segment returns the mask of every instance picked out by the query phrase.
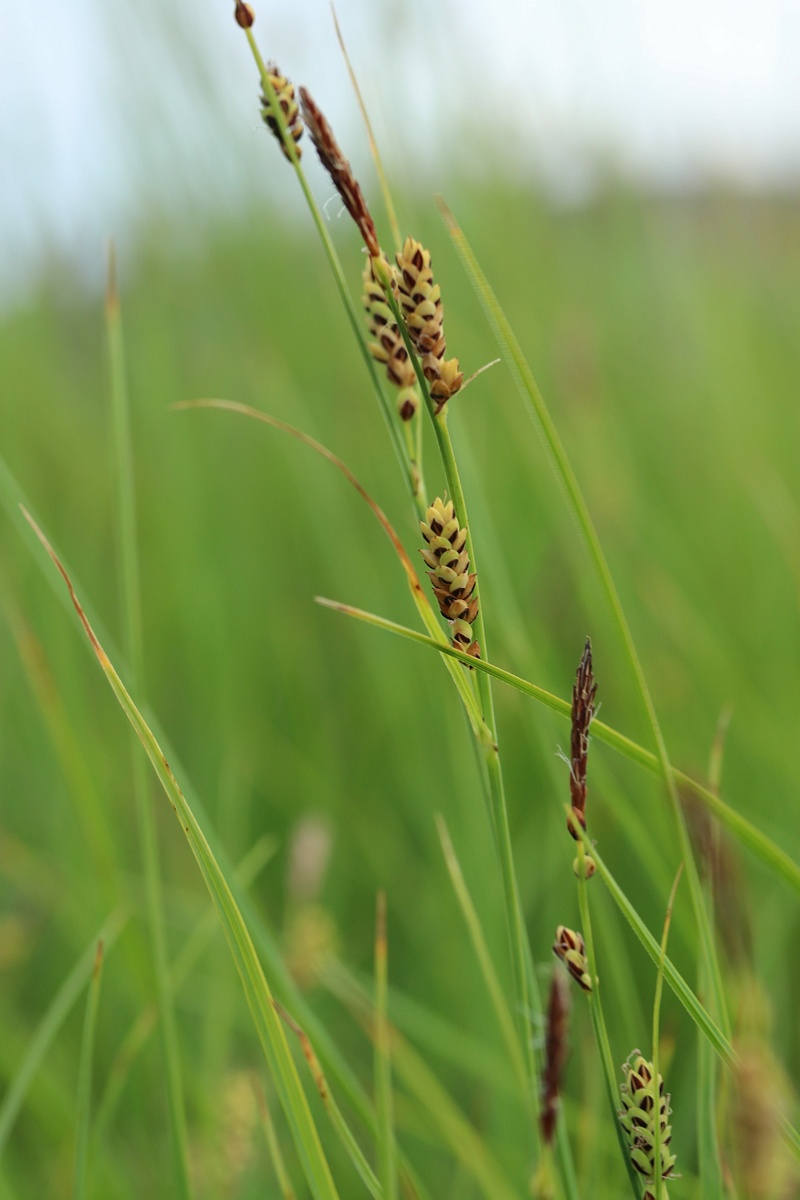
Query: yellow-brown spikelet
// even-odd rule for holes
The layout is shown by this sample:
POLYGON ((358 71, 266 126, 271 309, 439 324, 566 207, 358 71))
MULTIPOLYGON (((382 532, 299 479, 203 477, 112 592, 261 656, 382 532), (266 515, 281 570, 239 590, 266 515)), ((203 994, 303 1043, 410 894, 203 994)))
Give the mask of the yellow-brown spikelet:
POLYGON ((572 977, 584 991, 589 992, 593 991, 591 977, 589 973, 584 940, 580 932, 574 931, 562 925, 558 925, 556 933, 556 939, 552 948, 557 957, 564 963, 572 977))
MULTIPOLYGON (((400 389, 397 399, 398 412, 403 420, 410 420, 418 410, 419 398, 416 388, 416 373, 403 338, 387 300, 383 287, 375 276, 375 260, 369 259, 365 266, 363 274, 363 304, 368 317, 369 330, 374 340, 368 344, 373 358, 385 365, 388 378, 393 385, 400 389)), ((390 279, 394 276, 387 258, 382 255, 381 260, 390 279)))
MULTIPOLYGON (((627 1137, 631 1163, 635 1170, 646 1179, 645 1200, 653 1200, 655 1189, 655 1133, 657 1125, 659 1132, 659 1153, 662 1181, 676 1176, 675 1167, 676 1157, 670 1150, 672 1129, 669 1123, 670 1110, 670 1096, 664 1094, 663 1080, 660 1073, 656 1081, 653 1064, 645 1060, 638 1051, 634 1051, 623 1066, 624 1079, 620 1091, 623 1108, 619 1113, 620 1123, 627 1137)), ((661 1194, 662 1200, 668 1200, 666 1187, 662 1185, 661 1194)))
POLYGON ((440 286, 433 281, 430 252, 412 237, 408 237, 397 257, 397 280, 400 303, 406 319, 409 335, 420 357, 424 374, 430 385, 431 396, 438 401, 437 413, 462 386, 463 378, 457 359, 445 360, 446 342, 443 327, 443 311, 440 286))
POLYGON ((460 526, 452 501, 444 502, 438 496, 426 512, 426 520, 419 523, 427 546, 420 551, 430 569, 429 574, 440 609, 444 617, 451 622, 451 635, 453 646, 476 658, 480 658, 480 647, 472 637, 472 626, 479 612, 479 598, 474 594, 477 576, 469 570, 470 563, 466 548, 467 528, 460 526))
MULTIPOLYGON (((283 114, 289 134, 294 141, 298 158, 302 155, 302 149, 298 144, 303 133, 304 127, 295 95, 295 86, 280 71, 275 62, 268 64, 267 70, 268 76, 283 114)), ((262 118, 279 143, 284 156, 291 162, 291 155, 281 136, 280 129, 272 108, 272 104, 265 90, 262 90, 261 103, 262 118)))
POLYGON ((300 87, 300 100, 306 125, 321 162, 328 173, 346 208, 358 227, 371 257, 379 257, 381 253, 374 223, 358 183, 354 176, 348 160, 344 157, 327 120, 307 90, 300 87))

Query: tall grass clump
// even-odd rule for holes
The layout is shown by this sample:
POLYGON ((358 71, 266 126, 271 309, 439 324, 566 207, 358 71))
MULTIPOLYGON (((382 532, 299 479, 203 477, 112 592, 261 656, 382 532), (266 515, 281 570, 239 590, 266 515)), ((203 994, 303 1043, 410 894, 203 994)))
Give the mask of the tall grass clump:
MULTIPOLYGON (((354 359, 347 411, 332 384, 319 413, 311 392, 262 388, 281 415, 237 395, 211 399, 201 380, 179 378, 168 419, 179 448, 164 462, 181 520, 160 575, 198 621, 220 618, 219 654, 199 647, 199 693, 182 686, 167 706, 190 756, 185 765, 157 716, 160 690, 147 645, 144 529, 165 519, 150 509, 136 443, 136 392, 113 268, 106 301, 113 447, 108 466, 119 560, 119 649, 68 559, 0 461, 3 510, 72 617, 131 728, 134 756, 115 743, 100 783, 94 776, 101 741, 117 736, 101 704, 103 737, 96 735, 79 684, 54 682, 73 643, 33 632, 43 622, 40 580, 9 583, 1 595, 10 630, 79 820, 76 857, 92 862, 60 916, 75 942, 25 1049, 0 1045, 9 1083, 0 1107, 0 1196, 64 1195, 307 1196, 550 1198, 791 1197, 800 1183, 800 1151, 790 1057, 782 1065, 771 1027, 786 1018, 760 975, 777 969, 748 927, 768 915, 786 932, 800 892, 797 840, 783 807, 767 831, 722 788, 726 722, 719 723, 705 772, 679 770, 657 709, 668 667, 640 638, 627 601, 639 569, 608 553, 579 469, 523 351, 530 331, 517 333, 460 223, 441 197, 442 225, 404 231, 352 67, 346 59, 375 165, 381 207, 342 149, 320 99, 259 50, 253 7, 238 0, 233 14, 252 55, 251 93, 268 135, 258 147, 308 210, 328 274, 317 295, 270 276, 270 302, 301 329, 270 377, 291 381, 287 360, 320 357, 324 385, 340 360, 354 359), (571 578, 550 609, 517 592, 546 510, 571 578), (251 514, 234 501, 225 535, 192 557, 196 526, 220 515, 204 496, 223 460, 233 465, 225 487, 232 496, 252 471, 251 514), (417 626, 335 597, 306 606, 309 561, 331 587, 364 592, 417 626), (70 1167, 25 1175, 33 1131, 52 1130, 70 1167), (311 182, 312 149, 350 224, 334 239, 311 182), (485 425, 502 470, 485 479, 466 429, 472 412, 492 406, 485 425), (126 1114, 155 1103, 162 1137, 149 1174, 141 1122, 126 1114), (343 856, 359 865, 335 871, 331 821, 297 821, 330 795, 343 856), (285 796, 281 819, 265 830, 248 779, 285 796), (738 880, 747 870, 780 900, 753 916, 738 880), (240 671, 254 683, 248 717, 227 708, 240 671), (191 740, 203 685, 220 727, 191 740), (217 741, 222 765, 196 791, 189 779, 217 741), (466 338, 460 308, 483 314, 492 337, 466 338), (239 629, 245 612, 256 612, 260 653, 239 629), (87 911, 105 921, 99 945, 83 930, 87 911), (389 443, 359 433, 378 411, 389 443), (517 398, 539 436, 539 449, 514 415, 517 398), (306 428, 324 422, 342 457, 306 428), (528 676, 536 642, 547 687, 528 676), (280 580, 290 581, 291 611, 278 612, 280 580), (141 854, 129 860, 126 839, 138 824, 141 854), (82 1033, 69 1014, 87 990, 82 1033), (474 344, 502 364, 485 375, 474 344), (272 863, 288 845, 286 883, 272 863), (457 259, 474 294, 457 289, 457 259), (78 1047, 57 1064, 55 1045, 78 1047), (344 316, 320 297, 328 286, 344 316), (264 895, 249 890, 263 873, 264 895)), ((12 851, 21 891, 37 892, 12 851)), ((317 264, 317 250, 303 233, 301 256, 317 264)))

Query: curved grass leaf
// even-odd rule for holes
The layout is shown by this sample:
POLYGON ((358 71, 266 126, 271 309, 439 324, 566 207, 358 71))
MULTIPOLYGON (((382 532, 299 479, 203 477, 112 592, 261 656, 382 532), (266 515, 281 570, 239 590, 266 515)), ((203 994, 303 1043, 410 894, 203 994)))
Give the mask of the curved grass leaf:
POLYGON ((24 514, 64 580, 81 623, 115 696, 139 738, 179 821, 220 917, 276 1088, 287 1118, 314 1200, 338 1200, 338 1195, 280 1022, 274 1010, 271 993, 250 936, 227 880, 215 858, 191 807, 186 800, 157 742, 98 640, 82 608, 69 578, 45 536, 30 516, 24 514))
MULTIPOLYGON (((745 817, 723 801, 716 793, 690 776, 673 767, 670 772, 678 786, 690 790, 715 817, 752 853, 800 894, 800 866, 784 851, 745 817)), ((417 631, 356 607, 322 597, 315 597, 319 604, 435 650, 492 676, 527 695, 569 720, 571 711, 569 702, 526 680, 483 659, 473 659, 450 645, 441 643, 417 631)), ((596 718, 591 725, 591 735, 630 760, 656 774, 660 774, 661 766, 656 755, 596 718)))

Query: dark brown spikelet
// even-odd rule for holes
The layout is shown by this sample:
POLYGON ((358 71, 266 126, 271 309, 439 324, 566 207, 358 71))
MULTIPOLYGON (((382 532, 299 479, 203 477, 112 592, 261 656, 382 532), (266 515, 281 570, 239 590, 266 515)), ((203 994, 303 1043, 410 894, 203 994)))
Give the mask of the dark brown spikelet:
POLYGON ((561 1080, 568 1053, 567 1035, 568 1031, 570 999, 567 979, 561 968, 556 967, 553 973, 549 998, 545 1039, 545 1059, 542 1076, 542 1100, 540 1112, 540 1128, 545 1145, 552 1145, 555 1133, 559 1107, 561 1080))
MULTIPOLYGON (((416 373, 401 332, 389 305, 382 285, 375 276, 376 260, 368 259, 363 272, 364 291, 362 297, 373 341, 369 343, 369 350, 373 358, 385 365, 388 379, 398 390, 397 407, 402 420, 410 420, 419 408, 416 373)), ((392 280, 393 274, 389 261, 383 256, 381 260, 388 279, 392 280)))
POLYGON ((300 100, 306 125, 321 162, 328 173, 346 208, 358 227, 371 258, 378 257, 381 253, 374 223, 348 160, 344 157, 327 120, 306 89, 300 87, 300 100))
MULTIPOLYGON (((268 63, 267 70, 269 79, 281 109, 289 135, 294 141, 298 158, 302 155, 301 147, 297 144, 302 136, 304 128, 295 94, 295 86, 280 71, 275 63, 268 63)), ((291 162, 291 155, 282 138, 278 122, 273 111, 272 103, 265 89, 263 89, 261 99, 262 119, 278 141, 285 157, 291 162)))
POLYGON ((470 563, 466 548, 467 528, 460 526, 452 501, 445 502, 437 497, 426 513, 426 521, 420 522, 420 528, 428 546, 420 551, 430 569, 429 574, 442 615, 451 623, 452 646, 476 658, 480 658, 480 646, 472 637, 472 626, 479 612, 479 599, 474 594, 477 576, 469 571, 470 563))
POLYGON ((457 359, 445 360, 446 344, 443 327, 443 311, 440 287, 433 280, 430 252, 412 237, 408 237, 397 257, 397 282, 401 306, 406 319, 409 335, 420 357, 424 374, 430 385, 431 396, 437 401, 437 413, 446 403, 462 386, 463 376, 457 359))
POLYGON ((251 28, 255 20, 255 15, 252 6, 248 3, 244 3, 243 0, 236 0, 234 16, 237 23, 241 28, 247 29, 251 28))
MULTIPOLYGON (((582 828, 586 828, 585 810, 587 791, 587 769, 590 725, 594 716, 597 686, 593 674, 591 640, 587 637, 582 657, 577 672, 572 697, 571 751, 570 758, 570 786, 572 814, 582 828)), ((568 821, 568 827, 573 837, 578 841, 579 835, 571 817, 568 821)))
POLYGON ((586 957, 584 940, 581 934, 560 924, 556 932, 556 939, 552 948, 557 957, 564 963, 572 977, 584 991, 588 992, 592 991, 592 983, 588 968, 588 962, 586 957))

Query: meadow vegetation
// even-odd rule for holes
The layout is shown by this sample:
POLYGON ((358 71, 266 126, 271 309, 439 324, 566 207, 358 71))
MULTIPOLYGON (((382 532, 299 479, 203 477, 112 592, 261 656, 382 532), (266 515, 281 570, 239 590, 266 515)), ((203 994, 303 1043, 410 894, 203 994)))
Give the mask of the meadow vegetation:
MULTIPOLYGON (((260 210, 215 231, 195 257, 177 259, 156 230, 147 251, 120 271, 125 364, 111 303, 111 363, 101 298, 77 294, 63 277, 0 325, 3 384, 0 544, 0 844, 2 912, 0 923, 0 1197, 289 1196, 284 1170, 298 1196, 565 1196, 596 1200, 632 1193, 602 1070, 603 1037, 618 1085, 642 1070, 631 1051, 652 1059, 658 948, 678 867, 656 1050, 672 1103, 673 1198, 796 1196, 794 1076, 800 1064, 793 955, 800 877, 795 714, 800 707, 800 495, 797 482, 800 244, 796 201, 720 193, 660 200, 613 186, 579 208, 553 206, 525 187, 446 177, 440 182, 532 366, 594 521, 641 659, 671 764, 706 786, 765 836, 725 830, 680 780, 673 787, 697 860, 699 894, 663 776, 591 736, 586 827, 602 869, 584 882, 572 870, 593 848, 568 834, 570 716, 450 658, 451 670, 484 714, 491 683, 527 965, 516 953, 490 758, 438 653, 314 604, 322 595, 422 630, 400 561, 369 508, 333 465, 283 433, 231 412, 173 408, 180 401, 215 397, 254 407, 306 432, 344 460, 396 530, 431 602, 418 518, 313 223, 260 210), (24 501, 58 551, 104 648, 154 732, 199 824, 177 823, 154 776, 137 783, 129 727, 92 653, 62 580, 18 511, 24 501), (590 996, 571 980, 556 1154, 542 1152, 536 1114, 556 928, 583 930, 591 908, 590 996), (192 847, 231 931, 237 918, 220 880, 230 882, 281 1012, 265 1004, 262 1038, 288 1039, 268 1065, 192 847), (141 637, 126 562, 134 536, 118 494, 119 461, 110 396, 127 379, 141 594, 141 637), (142 785, 155 817, 162 897, 139 847, 142 785), (671 986, 670 969, 679 971, 726 1045, 709 1041, 671 986), (293 1023, 307 1032, 341 1113, 325 1111, 293 1023), (609 871, 657 943, 653 962, 615 901, 603 872, 609 871), (152 968, 153 906, 163 914, 163 969, 152 968), (156 998, 167 987, 175 1029, 159 1038, 156 998), (89 987, 100 928, 106 944, 101 979, 89 987), (385 893, 387 938, 376 938, 376 894, 385 893), (202 830, 222 871, 203 859, 202 830)), ((658 745, 604 586, 537 430, 432 197, 396 186, 399 226, 429 248, 446 315, 447 345, 466 375, 502 358, 445 404, 465 498, 490 662, 568 702, 588 634, 602 722, 658 756, 658 745)), ((332 203, 327 227, 359 311, 365 258, 357 229, 332 203)), ((419 412, 428 505, 453 491, 423 400, 419 412)), ((388 254, 392 241, 375 178, 360 180, 388 254)), ((259 150, 304 204, 292 171, 266 132, 259 150)), ((331 192, 305 137, 303 164, 323 201, 331 192)), ((254 969, 240 938, 241 970, 254 969)))

